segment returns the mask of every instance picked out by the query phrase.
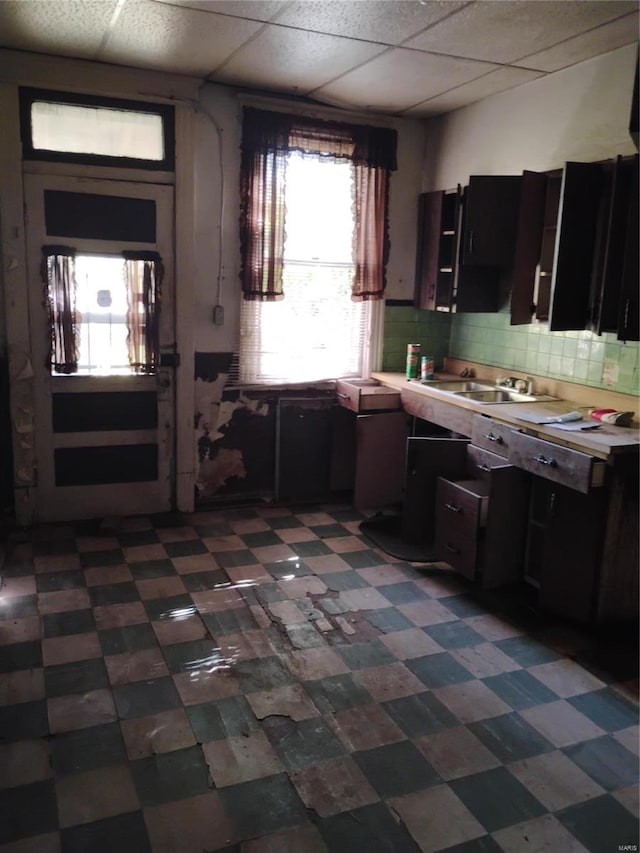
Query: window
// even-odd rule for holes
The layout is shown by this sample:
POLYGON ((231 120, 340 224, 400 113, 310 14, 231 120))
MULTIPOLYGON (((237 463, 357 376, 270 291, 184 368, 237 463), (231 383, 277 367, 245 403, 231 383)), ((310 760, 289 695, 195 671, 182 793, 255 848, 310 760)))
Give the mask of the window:
POLYGON ((370 332, 371 302, 351 300, 351 289, 354 271, 352 246, 354 226, 353 207, 353 166, 349 161, 337 162, 294 152, 287 159, 285 201, 287 224, 283 260, 283 299, 276 301, 243 300, 241 313, 240 380, 247 382, 307 381, 343 376, 361 376, 364 370, 370 332))
POLYGON ((242 305, 239 378, 244 382, 299 382, 348 376, 363 376, 369 372, 372 341, 378 331, 388 249, 387 228, 388 173, 395 165, 395 132, 384 129, 336 124, 257 110, 245 110, 241 188, 242 202, 241 225, 243 301, 242 305))
POLYGON ((174 160, 173 109, 169 107, 126 101, 24 89, 20 92, 23 153, 26 159, 35 159, 159 169, 172 169, 174 160))
POLYGON ((79 254, 65 246, 43 247, 43 273, 50 340, 50 365, 52 374, 107 375, 156 372, 159 354, 158 339, 162 263, 155 253, 125 253, 125 257, 79 254))

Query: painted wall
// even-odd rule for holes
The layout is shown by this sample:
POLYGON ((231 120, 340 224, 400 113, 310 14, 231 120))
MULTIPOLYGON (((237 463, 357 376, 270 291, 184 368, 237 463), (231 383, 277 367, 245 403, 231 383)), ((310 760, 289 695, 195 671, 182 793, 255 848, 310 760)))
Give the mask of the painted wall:
MULTIPOLYGON (((471 174, 520 174, 524 169, 544 171, 562 167, 566 161, 595 161, 619 155, 630 155, 636 151, 628 131, 637 48, 633 44, 557 73, 548 78, 539 79, 428 122, 427 161, 423 182, 424 190, 447 188, 466 183, 471 174)), ((449 354, 464 359, 630 393, 639 393, 638 343, 620 343, 614 334, 595 335, 589 332, 549 332, 547 323, 510 327, 508 300, 498 314, 452 315, 449 354)))

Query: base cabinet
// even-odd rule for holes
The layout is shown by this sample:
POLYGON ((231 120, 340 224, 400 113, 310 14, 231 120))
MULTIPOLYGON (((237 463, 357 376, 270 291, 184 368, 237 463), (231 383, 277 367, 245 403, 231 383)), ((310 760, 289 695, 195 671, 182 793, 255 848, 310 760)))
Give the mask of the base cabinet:
POLYGON ((404 484, 404 474, 405 450, 409 428, 409 417, 403 412, 390 412, 367 415, 357 415, 356 420, 356 457, 353 505, 358 509, 378 507, 400 503, 404 484))
POLYGON ((546 611, 580 622, 589 622, 596 615, 599 568, 601 560, 604 534, 605 504, 605 489, 600 489, 584 494, 545 479, 533 476, 525 558, 525 578, 538 587, 540 607, 546 611))
POLYGON ((528 480, 525 474, 499 455, 470 444, 467 449, 464 469, 456 479, 439 478, 436 496, 436 552, 439 559, 445 561, 468 578, 477 581, 485 588, 492 588, 521 579, 528 499, 528 480))

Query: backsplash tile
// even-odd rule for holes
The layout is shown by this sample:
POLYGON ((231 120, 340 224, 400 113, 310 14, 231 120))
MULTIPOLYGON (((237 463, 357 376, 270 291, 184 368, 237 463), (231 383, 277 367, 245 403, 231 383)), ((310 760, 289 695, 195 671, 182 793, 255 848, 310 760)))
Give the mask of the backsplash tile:
POLYGON ((606 333, 601 336, 585 331, 549 332, 546 324, 539 323, 520 326, 511 326, 508 312, 449 315, 445 313, 420 310, 409 306, 386 305, 385 313, 383 371, 404 371, 407 343, 420 343, 424 354, 434 356, 437 369, 441 369, 445 355, 513 370, 635 395, 640 394, 640 369, 639 346, 637 342, 620 342, 614 333, 606 333), (617 372, 617 380, 611 385, 609 378, 617 372))
POLYGON ((451 316, 445 313, 420 310, 409 306, 386 305, 385 312, 383 362, 382 370, 392 372, 404 372, 406 365, 407 343, 420 343, 422 355, 433 356, 437 370, 442 368, 445 357, 448 353, 451 323, 451 316))

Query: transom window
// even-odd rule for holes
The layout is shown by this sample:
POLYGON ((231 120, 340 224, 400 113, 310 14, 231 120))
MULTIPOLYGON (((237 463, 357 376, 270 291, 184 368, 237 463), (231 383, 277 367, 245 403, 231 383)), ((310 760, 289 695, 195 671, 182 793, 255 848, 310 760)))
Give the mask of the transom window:
POLYGON ((20 91, 23 153, 25 158, 170 170, 174 167, 173 108, 160 105, 28 89, 20 91))

